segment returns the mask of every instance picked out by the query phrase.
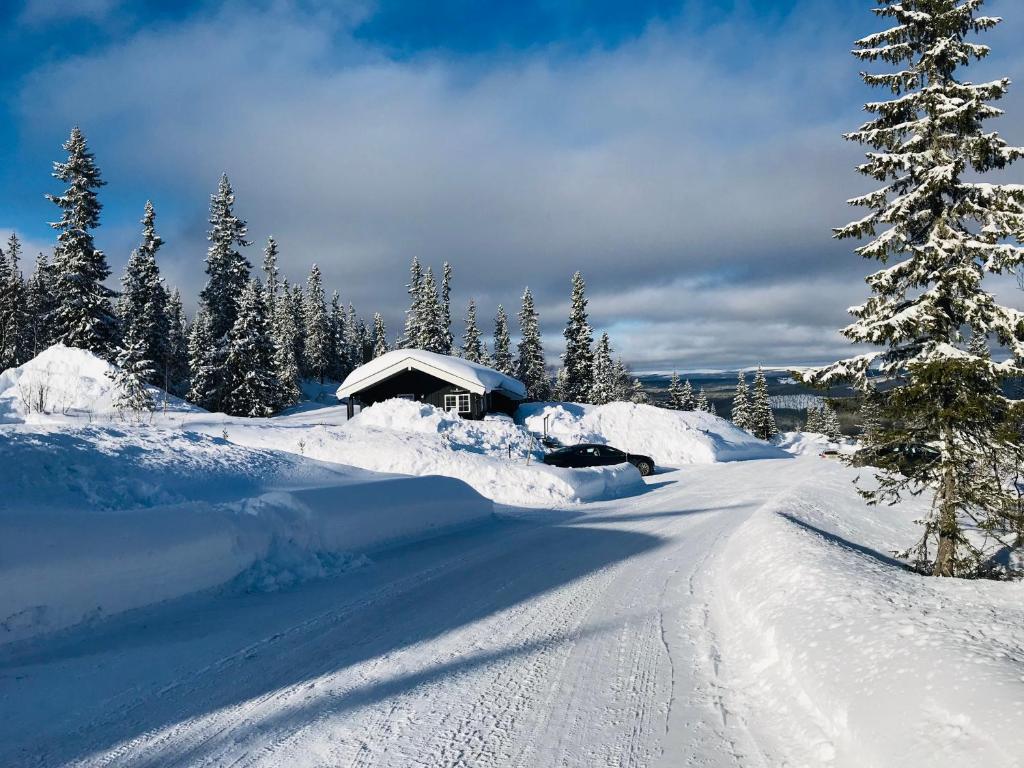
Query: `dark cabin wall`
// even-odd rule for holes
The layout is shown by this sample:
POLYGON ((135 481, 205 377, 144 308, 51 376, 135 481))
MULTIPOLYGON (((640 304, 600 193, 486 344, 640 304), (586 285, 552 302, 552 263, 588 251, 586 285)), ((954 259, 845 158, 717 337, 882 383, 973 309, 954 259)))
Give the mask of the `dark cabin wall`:
MULTIPOLYGON (((444 395, 449 394, 467 394, 468 390, 453 385, 446 381, 417 370, 407 370, 358 393, 356 397, 360 402, 368 406, 389 399, 413 394, 416 402, 422 402, 444 409, 444 395)), ((487 411, 483 397, 469 392, 471 401, 471 412, 462 416, 469 418, 480 419, 487 411)))

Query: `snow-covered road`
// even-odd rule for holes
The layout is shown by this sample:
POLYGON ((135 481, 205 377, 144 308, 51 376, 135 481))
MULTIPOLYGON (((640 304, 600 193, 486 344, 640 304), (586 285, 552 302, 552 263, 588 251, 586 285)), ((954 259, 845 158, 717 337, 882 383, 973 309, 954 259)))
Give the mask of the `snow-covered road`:
POLYGON ((777 460, 695 467, 650 478, 647 492, 629 499, 587 505, 573 512, 512 512, 501 519, 431 541, 376 555, 371 566, 274 594, 214 594, 186 598, 0 653, 0 765, 165 766, 555 766, 756 765, 761 762, 741 720, 727 710, 717 683, 718 646, 707 621, 711 593, 702 564, 719 541, 759 506, 771 502, 798 482, 801 460, 777 460))

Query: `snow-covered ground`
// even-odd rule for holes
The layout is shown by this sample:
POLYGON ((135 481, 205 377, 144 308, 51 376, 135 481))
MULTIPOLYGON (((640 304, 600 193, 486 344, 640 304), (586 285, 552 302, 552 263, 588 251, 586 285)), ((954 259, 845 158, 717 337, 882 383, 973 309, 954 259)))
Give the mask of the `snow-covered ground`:
MULTIPOLYGON (((349 424, 335 407, 266 420, 234 419, 183 409, 143 426, 81 412, 29 414, 9 404, 0 433, 0 576, 0 766, 764 766, 1020 766, 1024 752, 1024 584, 928 579, 908 572, 889 552, 913 541, 921 506, 869 508, 850 484, 857 471, 818 454, 831 446, 820 437, 788 434, 778 449, 731 433, 710 417, 623 407, 540 406, 525 422, 546 411, 568 439, 600 439, 681 467, 629 485, 625 497, 589 497, 569 480, 561 491, 537 460, 531 436, 505 419, 471 423, 405 401, 369 409, 349 424), (491 509, 504 493, 523 502, 491 509), (348 466, 357 461, 401 476, 348 466)), ((89 391, 89 409, 103 400, 89 391)))

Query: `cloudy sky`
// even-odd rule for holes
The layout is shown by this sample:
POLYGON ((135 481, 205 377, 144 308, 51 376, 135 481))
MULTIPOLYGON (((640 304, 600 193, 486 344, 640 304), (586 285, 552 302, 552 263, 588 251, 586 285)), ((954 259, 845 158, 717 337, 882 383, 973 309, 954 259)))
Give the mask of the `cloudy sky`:
MULTIPOLYGON (((571 272, 582 269, 589 286, 593 323, 638 370, 715 368, 823 362, 848 351, 835 330, 846 322, 845 307, 863 300, 867 264, 830 238, 830 229, 852 217, 842 201, 868 188, 852 169, 861 151, 839 137, 861 121, 861 105, 868 97, 849 52, 853 39, 880 28, 868 0, 403 0, 205 2, 201 0, 8 0, 0 5, 0 230, 16 229, 34 250, 50 247, 53 207, 42 196, 59 188, 48 174, 72 125, 83 127, 106 179, 104 220, 96 239, 119 274, 136 239, 144 200, 153 199, 165 244, 161 264, 168 281, 192 297, 202 285, 208 198, 225 170, 235 186, 238 214, 249 221, 254 264, 268 233, 279 239, 286 276, 303 280, 312 262, 320 263, 328 283, 366 315, 381 310, 393 330, 400 326, 409 259, 454 264, 458 310, 473 295, 486 316, 501 302, 513 312, 527 283, 537 295, 550 353, 558 353, 571 272)), ((997 128, 1011 141, 1024 143, 1024 9, 1019 0, 990 0, 986 9, 1007 19, 988 39, 994 55, 971 72, 975 81, 1005 75, 1020 81, 997 128)))

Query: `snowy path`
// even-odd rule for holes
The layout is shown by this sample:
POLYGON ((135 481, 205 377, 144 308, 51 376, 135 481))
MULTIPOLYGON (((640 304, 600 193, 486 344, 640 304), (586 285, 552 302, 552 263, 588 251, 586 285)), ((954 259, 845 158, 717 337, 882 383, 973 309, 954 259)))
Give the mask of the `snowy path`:
POLYGON ((709 596, 702 564, 714 546, 752 512, 798 483, 800 462, 782 460, 698 467, 654 477, 645 495, 588 506, 581 512, 519 515, 377 557, 372 566, 277 594, 201 596, 180 600, 0 655, 0 766, 558 766, 757 765, 762 763, 742 721, 726 709, 716 682, 718 647, 707 622, 709 596))

